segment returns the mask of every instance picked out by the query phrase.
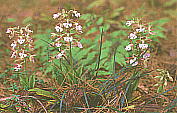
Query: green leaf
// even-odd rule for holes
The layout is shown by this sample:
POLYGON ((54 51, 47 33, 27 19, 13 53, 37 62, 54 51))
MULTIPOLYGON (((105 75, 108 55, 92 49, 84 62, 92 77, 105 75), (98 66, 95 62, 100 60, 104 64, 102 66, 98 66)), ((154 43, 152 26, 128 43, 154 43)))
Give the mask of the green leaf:
POLYGON ((159 86, 158 82, 157 84, 154 85, 154 87, 159 86))
POLYGON ((112 45, 112 41, 105 40, 107 41, 103 42, 102 48, 110 48, 112 45))
POLYGON ((102 24, 104 19, 102 18, 104 17, 100 17, 97 21, 96 23, 97 25, 101 25, 102 24))
POLYGON ((81 77, 81 76, 83 72, 83 68, 85 67, 81 66, 77 69, 77 74, 78 72, 77 77, 81 77))
POLYGON ((130 85, 133 85, 133 90, 136 90, 138 86, 139 82, 139 79, 138 79, 133 82, 134 83, 130 85))
POLYGON ((101 59, 106 57, 107 59, 109 56, 110 51, 109 46, 108 48, 102 49, 101 59))
POLYGON ((48 43, 50 43, 50 39, 49 39, 50 38, 50 35, 49 34, 37 34, 37 35, 34 35, 34 38, 38 39, 34 43, 35 44, 35 49, 39 48, 39 47, 45 47, 46 48, 48 46, 48 43), (44 40, 46 40, 44 41, 44 40), (49 42, 47 43, 47 42, 49 42), (46 42, 45 42, 46 41, 46 42))
POLYGON ((105 32, 110 28, 110 24, 104 24, 103 27, 103 31, 105 32))
POLYGON ((29 88, 28 83, 28 77, 24 78, 25 77, 20 77, 20 83, 24 89, 28 89, 29 88))
POLYGON ((158 93, 162 93, 164 90, 162 85, 158 87, 157 92, 158 93))
POLYGON ((123 7, 119 7, 121 8, 118 8, 114 10, 113 11, 110 17, 113 18, 114 18, 120 15, 121 13, 125 8, 123 7))
POLYGON ((87 58, 80 61, 81 64, 83 65, 87 65, 92 63, 94 59, 96 54, 98 53, 96 52, 91 52, 90 54, 89 52, 87 58))
POLYGON ((82 49, 78 52, 77 53, 74 57, 73 55, 74 59, 79 60, 83 59, 85 56, 86 55, 88 54, 91 49, 92 48, 86 48, 82 49))
POLYGON ((153 78, 161 78, 163 76, 156 76, 153 78))
POLYGON ((14 18, 7 18, 7 22, 16 22, 16 19, 14 18))
POLYGON ((177 10, 177 7, 175 11, 174 9, 165 10, 164 13, 175 19, 177 18, 177 12, 176 14, 177 10))
POLYGON ((126 65, 125 59, 123 55, 119 54, 116 54, 116 62, 121 65, 121 66, 126 65))
POLYGON ((162 26, 171 20, 168 18, 162 18, 158 20, 152 22, 151 24, 155 26, 155 25, 160 26, 162 26))
POLYGON ((164 3, 164 7, 169 7, 176 4, 177 2, 176 0, 169 0, 164 3))
POLYGON ((104 65, 104 69, 109 70, 109 71, 113 70, 113 63, 114 63, 112 59, 110 60, 105 62, 104 65))
POLYGON ((88 5, 87 9, 91 9, 91 8, 100 6, 101 5, 106 1, 103 0, 96 0, 94 1, 90 4, 88 5))
POLYGON ((86 13, 88 14, 82 14, 80 18, 80 19, 87 20, 91 18, 92 14, 86 13))
POLYGON ((156 37, 165 38, 166 38, 165 34, 162 32, 158 32, 157 30, 156 35, 156 37))
POLYGON ((36 92, 36 94, 47 97, 55 99, 59 99, 57 97, 52 94, 52 92, 51 92, 37 88, 33 88, 35 89, 29 89, 28 91, 36 92))
POLYGON ((28 17, 26 18, 21 22, 24 24, 32 23, 30 22, 33 20, 32 17, 28 17))
POLYGON ((90 44, 89 45, 93 42, 92 41, 91 39, 87 39, 83 38, 80 42, 85 45, 86 45, 90 44))
POLYGON ((86 69, 95 69, 95 62, 90 65, 86 66, 86 69))
POLYGON ((126 36, 127 34, 125 31, 121 30, 117 31, 115 31, 110 34, 110 36, 114 38, 114 37, 121 36, 126 36))
POLYGON ((86 35, 92 34, 93 33, 99 30, 95 27, 94 27, 92 28, 88 31, 87 31, 86 35))
POLYGON ((98 71, 98 75, 110 75, 111 73, 112 72, 102 71, 98 71))
POLYGON ((46 74, 53 71, 54 70, 54 66, 52 65, 48 65, 46 68, 45 74, 46 74))
POLYGON ((29 78, 29 88, 34 88, 35 84, 35 78, 36 76, 35 75, 31 75, 29 78))

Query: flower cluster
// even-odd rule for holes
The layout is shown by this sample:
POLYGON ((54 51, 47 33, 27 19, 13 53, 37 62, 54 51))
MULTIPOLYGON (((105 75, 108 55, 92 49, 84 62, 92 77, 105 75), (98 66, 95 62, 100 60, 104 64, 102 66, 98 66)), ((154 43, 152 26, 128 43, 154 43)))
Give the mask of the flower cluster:
POLYGON ((51 37, 52 43, 49 43, 58 50, 58 53, 54 55, 55 56, 50 58, 55 59, 59 59, 66 54, 66 51, 69 50, 70 47, 76 47, 83 48, 82 44, 80 43, 80 39, 78 37, 82 32, 82 27, 79 22, 79 20, 78 20, 81 14, 78 12, 74 10, 71 10, 67 11, 64 9, 62 9, 61 12, 53 14, 53 20, 54 18, 57 22, 56 26, 55 27, 56 32, 55 33, 51 33, 51 37))
POLYGON ((34 48, 33 41, 32 37, 30 36, 33 32, 33 31, 29 29, 29 25, 25 26, 27 27, 18 27, 20 26, 16 27, 8 28, 6 32, 9 36, 8 36, 11 40, 11 58, 14 59, 15 62, 14 67, 14 71, 18 71, 23 68, 24 63, 28 60, 32 62, 34 62, 34 57, 35 55, 33 53, 34 48))
POLYGON ((126 51, 130 52, 130 57, 126 58, 129 60, 127 61, 130 65, 134 66, 137 66, 138 64, 140 65, 142 61, 145 61, 150 58, 150 50, 149 52, 150 43, 152 40, 150 38, 151 34, 152 35, 154 34, 152 33, 150 28, 152 27, 147 24, 144 24, 140 21, 142 20, 136 19, 138 20, 130 20, 126 22, 126 25, 129 27, 131 27, 131 31, 132 30, 128 37, 129 41, 130 39, 129 46, 128 44, 125 48, 126 51))

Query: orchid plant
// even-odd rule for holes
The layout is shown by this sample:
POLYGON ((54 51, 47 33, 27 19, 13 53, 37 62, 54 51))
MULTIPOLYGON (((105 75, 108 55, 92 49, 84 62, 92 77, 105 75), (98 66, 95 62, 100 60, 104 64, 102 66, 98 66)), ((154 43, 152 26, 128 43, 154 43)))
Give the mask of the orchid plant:
POLYGON ((14 27, 8 28, 6 32, 11 41, 11 58, 14 59, 15 64, 14 65, 14 71, 19 71, 23 68, 24 68, 25 63, 28 61, 30 61, 34 63, 34 56, 35 56, 34 52, 33 37, 32 39, 31 35, 33 32, 33 31, 29 29, 29 25, 28 25, 24 27, 14 27))
MULTIPOLYGON (((134 20, 129 20, 126 22, 126 26, 128 26, 131 30, 128 37, 129 43, 125 48, 125 50, 129 53, 129 57, 126 58, 127 68, 130 67, 128 66, 132 67, 131 69, 131 74, 130 78, 131 80, 125 85, 126 91, 125 93, 128 100, 131 99, 133 91, 138 87, 140 77, 142 77, 148 74, 149 73, 144 73, 144 68, 145 70, 147 66, 146 62, 147 64, 148 59, 150 59, 150 49, 152 40, 150 36, 154 34, 151 29, 151 26, 147 24, 145 24, 139 19, 132 19, 134 20)), ((124 99, 124 97, 121 98, 124 99)))
POLYGON ((128 37, 129 41, 129 43, 125 48, 125 50, 129 52, 130 53, 130 57, 127 58, 127 63, 133 66, 141 65, 145 63, 145 61, 147 61, 150 57, 150 51, 149 49, 151 45, 151 41, 152 41, 149 37, 149 36, 154 34, 151 29, 151 26, 147 24, 141 23, 143 22, 139 19, 134 20, 136 19, 132 20, 130 20, 126 22, 126 25, 131 28, 132 31, 131 32, 128 37))
POLYGON ((77 37, 81 34, 82 34, 82 27, 79 22, 79 20, 78 20, 81 15, 80 13, 74 10, 71 10, 67 11, 64 9, 62 9, 61 12, 60 12, 53 14, 53 19, 55 19, 57 23, 55 27, 56 32, 52 33, 50 38, 52 41, 53 42, 49 44, 54 47, 58 50, 58 53, 51 57, 51 59, 59 59, 65 56, 66 58, 66 51, 70 50, 71 48, 76 47, 83 48, 82 44, 80 42, 80 38, 77 37))
POLYGON ((55 30, 56 31, 51 33, 50 42, 47 42, 49 46, 48 45, 49 50, 48 59, 49 62, 46 64, 47 66, 45 73, 49 73, 50 72, 55 73, 59 72, 60 74, 61 75, 55 74, 53 74, 53 77, 57 79, 58 79, 58 75, 60 79, 58 83, 62 83, 66 80, 64 76, 69 75, 68 80, 72 82, 76 80, 74 76, 78 76, 76 71, 78 70, 74 67, 74 63, 72 53, 72 48, 83 48, 83 47, 80 41, 82 39, 80 38, 83 32, 82 30, 82 26, 80 23, 79 19, 81 15, 78 11, 74 10, 70 10, 68 11, 64 9, 61 9, 60 11, 52 15, 55 23, 56 23, 54 28, 55 30), (57 67, 57 71, 56 69, 57 67))

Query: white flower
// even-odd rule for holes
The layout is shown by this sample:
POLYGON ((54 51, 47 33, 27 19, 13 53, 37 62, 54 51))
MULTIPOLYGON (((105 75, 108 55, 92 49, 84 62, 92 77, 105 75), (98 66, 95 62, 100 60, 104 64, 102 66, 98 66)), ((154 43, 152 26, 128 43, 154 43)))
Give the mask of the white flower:
POLYGON ((57 32, 62 32, 63 30, 63 28, 59 26, 56 26, 55 29, 57 32))
POLYGON ((130 51, 131 49, 132 44, 130 44, 126 46, 125 49, 126 51, 130 51))
POLYGON ((136 56, 134 59, 130 59, 130 63, 133 67, 134 66, 138 65, 138 61, 135 60, 137 60, 136 56))
MULTIPOLYGON (((25 31, 28 33, 33 33, 33 31, 28 28, 30 25, 30 24, 25 27, 25 31)), ((28 36, 30 34, 25 34, 28 36)), ((23 34, 23 31, 22 32, 23 34)))
POLYGON ((21 53, 19 53, 20 58, 22 59, 28 56, 26 55, 28 54, 21 53))
POLYGON ((72 23, 63 23, 63 26, 66 28, 72 27, 72 23))
POLYGON ((26 40, 22 38, 17 40, 19 44, 23 44, 25 41, 26 40))
POLYGON ((79 18, 80 17, 80 13, 76 12, 78 11, 73 11, 74 15, 74 16, 79 18))
POLYGON ((136 39, 138 37, 133 33, 129 33, 131 34, 127 37, 130 39, 136 39))
POLYGON ((55 40, 54 42, 57 42, 63 37, 59 37, 56 39, 55 40))
POLYGON ((22 67, 23 66, 19 64, 15 64, 14 71, 19 71, 22 67))
POLYGON ((56 47, 59 47, 63 44, 58 43, 55 44, 56 47))
POLYGON ((80 24, 76 23, 75 22, 75 26, 78 26, 80 24))
POLYGON ((145 53, 143 56, 144 59, 146 59, 150 57, 150 53, 145 53))
POLYGON ((59 17, 60 15, 60 13, 55 13, 57 14, 53 14, 53 18, 55 19, 59 17))
POLYGON ((56 54, 56 59, 59 59, 64 55, 60 53, 57 55, 56 54))
POLYGON ((80 17, 80 13, 75 13, 75 15, 76 17, 80 17))
POLYGON ((81 25, 77 25, 76 28, 76 30, 81 31, 82 30, 82 26, 81 25))
POLYGON ((79 42, 77 42, 77 46, 80 48, 83 48, 82 44, 79 42))
POLYGON ((35 62, 34 57, 35 56, 37 55, 30 55, 29 60, 34 63, 35 62))
POLYGON ((8 28, 6 32, 7 33, 11 33, 11 30, 8 28))
POLYGON ((72 36, 70 37, 64 37, 64 41, 68 42, 72 42, 73 38, 72 36))
POLYGON ((16 58, 17 53, 18 52, 14 51, 11 56, 11 58, 16 58))
POLYGON ((12 49, 14 49, 17 45, 15 42, 11 44, 12 49))
POLYGON ((33 38, 29 37, 26 37, 27 42, 32 43, 33 42, 33 38))
POLYGON ((139 48, 144 49, 148 48, 148 44, 139 44, 139 48))
POLYGON ((56 55, 56 59, 60 59, 64 54, 64 51, 60 51, 62 52, 56 55))
POLYGON ((127 21, 126 24, 127 26, 131 26, 133 22, 134 23, 135 23, 132 19, 131 21, 127 21))
POLYGON ((146 29, 141 27, 137 29, 136 28, 136 32, 142 32, 146 29))

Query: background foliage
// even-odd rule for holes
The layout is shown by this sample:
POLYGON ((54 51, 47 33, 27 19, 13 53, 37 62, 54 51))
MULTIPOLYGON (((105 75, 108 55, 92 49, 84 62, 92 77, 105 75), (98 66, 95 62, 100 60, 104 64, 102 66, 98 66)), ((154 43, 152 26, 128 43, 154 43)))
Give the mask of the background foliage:
POLYGON ((134 111, 155 112, 176 112, 176 85, 176 64, 176 25, 176 7, 177 3, 176 0, 147 0, 143 1, 139 0, 126 1, 120 0, 64 0, 66 1, 60 0, 16 0, 16 3, 12 0, 7 0, 5 1, 0 1, 1 6, 0 15, 0 76, 1 80, 0 87, 0 111, 4 112, 11 111, 23 111, 30 112, 39 111, 44 112, 56 111, 61 112, 65 111, 70 112, 118 112, 125 111, 130 112, 134 111), (58 7, 68 9, 76 9, 82 14, 81 19, 84 31, 81 41, 84 47, 83 49, 73 48, 72 50, 75 72, 73 72, 71 66, 65 61, 59 61, 57 60, 52 63, 48 62, 50 51, 48 43, 50 43, 50 33, 54 31, 55 24, 52 20, 52 14, 58 11, 58 7), (130 56, 124 48, 130 42, 126 41, 129 31, 125 24, 126 20, 130 20, 133 18, 142 18, 142 20, 152 25, 152 27, 156 33, 155 37, 151 37, 154 43, 152 50, 153 54, 148 64, 147 70, 134 74, 132 72, 132 67, 126 67, 125 58, 130 56), (5 34, 7 27, 16 26, 28 25, 29 23, 34 32, 36 55, 36 64, 30 64, 29 69, 30 76, 25 79, 19 81, 20 73, 14 73, 12 67, 12 61, 9 56, 9 40, 5 34), (62 70, 60 70, 60 64, 62 64, 62 70), (160 68, 160 72, 155 70, 160 68), (167 81, 167 85, 163 84, 167 81), (172 77, 173 81, 169 79, 172 77), (10 97, 7 99, 3 98, 10 97))

